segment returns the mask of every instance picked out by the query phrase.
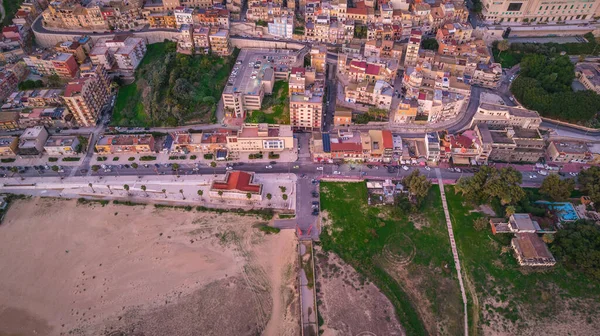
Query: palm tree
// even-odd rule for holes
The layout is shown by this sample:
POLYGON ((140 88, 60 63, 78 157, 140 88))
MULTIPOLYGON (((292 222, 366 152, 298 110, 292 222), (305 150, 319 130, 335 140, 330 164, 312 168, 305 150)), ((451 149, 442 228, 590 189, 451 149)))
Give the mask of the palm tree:
POLYGON ((223 193, 224 192, 220 190, 219 192, 218 190, 218 195, 222 198, 223 193))
POLYGON ((200 197, 202 199, 203 194, 203 190, 198 190, 197 193, 200 197))
POLYGON ((123 187, 123 189, 127 191, 127 195, 131 195, 129 193, 130 188, 129 185, 125 184, 123 187))
POLYGON ((164 197, 167 198, 166 189, 162 189, 162 193, 166 196, 164 197))
POLYGON ((180 175, 178 173, 178 171, 180 167, 178 163, 174 163, 172 166, 172 170, 176 172, 178 174, 176 175, 180 175))
POLYGON ((283 194, 282 197, 282 198, 285 202, 288 198, 288 195, 287 194, 283 194))
POLYGON ((10 167, 10 171, 14 174, 12 175, 16 174, 20 176, 18 173, 18 168, 14 166, 10 167))
POLYGON ((110 185, 107 185, 108 191, 109 189, 110 194, 113 194, 112 189, 111 191, 110 185))
POLYGON ((282 193, 285 193, 287 189, 285 186, 279 186, 279 190, 280 189, 282 193))
POLYGON ((271 193, 267 193, 266 196, 266 198, 270 201, 272 198, 272 194, 271 193))
POLYGON ((210 164, 210 165, 213 169, 213 172, 216 176, 216 167, 217 165, 215 161, 212 161, 210 164))
POLYGON ((249 201, 252 197, 252 194, 248 192, 246 195, 246 196, 248 199, 249 201))
POLYGON ((88 185, 92 190, 93 193, 95 193, 95 191, 93 187, 92 183, 89 183, 88 185))
POLYGON ((148 197, 148 193, 146 192, 147 188, 145 185, 141 185, 141 191, 142 189, 145 193, 146 197, 148 197))
POLYGON ((186 199, 184 194, 183 189, 181 189, 179 191, 182 195, 184 201, 186 199))

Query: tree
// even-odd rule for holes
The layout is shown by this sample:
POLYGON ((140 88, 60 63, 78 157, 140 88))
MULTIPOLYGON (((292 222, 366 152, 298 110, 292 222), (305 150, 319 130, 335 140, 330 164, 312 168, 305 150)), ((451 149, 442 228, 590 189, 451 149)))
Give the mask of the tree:
POLYGON ((581 191, 588 196, 589 196, 591 201, 594 202, 596 209, 600 209, 600 167, 596 166, 592 166, 589 168, 581 171, 578 177, 579 186, 581 191))
POLYGON ((210 165, 213 169, 213 173, 216 174, 216 169, 217 163, 214 161, 213 160, 210 164, 210 165))
POLYGON ((200 196, 201 199, 203 195, 203 190, 198 190, 197 192, 198 196, 200 196))
POLYGON ((58 87, 62 85, 62 82, 59 76, 55 74, 47 77, 48 81, 48 83, 47 81, 49 87, 58 87))
POLYGON ((272 194, 271 193, 267 193, 266 196, 266 198, 270 201, 272 198, 272 194))
POLYGON ((140 166, 138 164, 134 162, 134 163, 131 164, 131 167, 135 169, 136 169, 140 166))
POLYGON ((248 192, 246 195, 246 196, 249 201, 252 197, 252 194, 248 192))
POLYGON ((418 206, 422 200, 426 197, 429 190, 431 186, 431 182, 427 178, 425 175, 421 174, 419 170, 413 170, 410 175, 403 178, 402 183, 408 191, 411 196, 415 197, 416 203, 418 206))
POLYGON ((421 46, 424 49, 437 51, 439 47, 439 45, 436 39, 434 38, 429 38, 422 41, 421 46))
POLYGON ((97 172, 99 170, 100 166, 98 165, 92 165, 91 169, 93 172, 97 172))
POLYGON ((145 185, 141 185, 141 187, 140 187, 142 191, 144 191, 146 197, 148 197, 148 193, 146 192, 147 188, 145 185))
POLYGON ((220 190, 219 189, 218 194, 222 199, 223 192, 224 191, 220 190))
POLYGON ((123 187, 124 190, 127 191, 127 195, 130 195, 129 191, 130 189, 129 185, 125 184, 123 187))
POLYGON ((549 233, 545 233, 547 234, 543 234, 542 239, 546 244, 550 244, 553 243, 554 239, 554 235, 549 233))
POLYGON ((554 241, 551 247, 552 251, 558 260, 562 262, 567 268, 580 271, 597 280, 600 280, 600 228, 592 222, 584 220, 579 221, 564 223, 563 228, 554 235, 554 241))
POLYGON ((499 51, 498 57, 504 51, 505 51, 509 50, 510 46, 509 41, 505 39, 498 41, 497 47, 500 52, 499 51))
POLYGON ((280 191, 283 193, 285 193, 287 189, 285 186, 279 186, 280 191))
POLYGON ((183 189, 181 189, 179 191, 182 195, 184 201, 186 199, 184 193, 183 189))
POLYGON ((166 200, 167 197, 166 190, 166 189, 162 189, 162 193, 164 194, 166 200))
POLYGON ((455 187, 455 191, 462 194, 466 201, 476 204, 489 203, 495 198, 499 200, 504 205, 515 204, 525 197, 525 192, 520 185, 522 181, 522 176, 520 172, 511 167, 507 167, 499 169, 487 166, 482 166, 479 171, 470 177, 461 177, 455 187))
POLYGON ((510 216, 515 214, 516 212, 516 207, 511 205, 506 207, 505 212, 506 217, 510 217, 510 216))
POLYGON ((93 187, 92 183, 89 183, 88 185, 92 190, 93 193, 95 193, 95 191, 93 187))
POLYGON ((285 202, 288 198, 288 195, 287 194, 283 194, 282 197, 282 198, 285 202))
POLYGON ((177 163, 173 163, 172 166, 172 170, 176 172, 178 172, 178 171, 180 167, 181 166, 177 163))
POLYGON ((79 146, 79 151, 76 151, 79 153, 84 152, 84 154, 87 150, 88 146, 88 138, 83 136, 78 136, 79 146))
POLYGON ((379 108, 372 107, 368 110, 367 114, 368 114, 370 118, 375 119, 384 120, 382 119, 387 118, 389 112, 387 110, 379 108))
POLYGON ((551 174, 544 179, 539 190, 541 194, 551 198, 554 201, 563 201, 567 200, 570 196, 574 188, 575 184, 573 180, 569 179, 561 180, 559 176, 554 174, 551 174))
POLYGON ((484 229, 488 226, 488 219, 485 217, 480 217, 475 220, 473 224, 475 229, 475 230, 480 231, 484 229))

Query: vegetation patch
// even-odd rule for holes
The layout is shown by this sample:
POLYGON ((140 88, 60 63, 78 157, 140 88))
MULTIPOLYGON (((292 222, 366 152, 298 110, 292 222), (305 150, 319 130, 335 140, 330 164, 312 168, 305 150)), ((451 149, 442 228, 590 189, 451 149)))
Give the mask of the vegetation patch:
POLYGON ((420 178, 415 175, 405 182, 414 189, 415 195, 401 197, 396 204, 372 206, 367 205, 368 193, 365 183, 343 183, 321 182, 321 209, 328 214, 329 219, 324 227, 321 239, 324 251, 334 252, 357 270, 361 274, 378 286, 393 304, 400 322, 405 328, 408 335, 445 334, 462 334, 462 303, 456 275, 453 267, 453 260, 441 205, 441 196, 436 186, 426 190, 423 198, 416 195, 421 193, 417 185, 420 178), (429 222, 427 229, 419 229, 408 219, 412 211, 416 211, 429 222), (412 199, 413 206, 404 206, 404 199, 412 199))
POLYGON ((237 48, 231 56, 223 58, 212 55, 196 55, 192 56, 176 53, 176 43, 168 41, 149 45, 147 52, 135 74, 136 82, 123 86, 119 90, 113 114, 112 124, 122 126, 178 126, 189 122, 202 123, 216 121, 216 106, 239 51, 237 48))
POLYGON ((156 160, 156 156, 143 156, 138 159, 141 161, 152 161, 156 160))
POLYGON ((248 114, 246 118, 246 122, 251 123, 287 124, 290 124, 288 91, 288 82, 284 81, 276 81, 273 87, 273 91, 272 95, 264 97, 261 108, 261 111, 255 110, 248 114))
POLYGON ((66 157, 62 158, 62 161, 69 162, 81 161, 80 160, 82 159, 79 157, 66 157))
POLYGON ((49 157, 48 160, 50 162, 57 162, 58 160, 58 158, 54 157, 49 157))
POLYGON ((0 162, 5 163, 9 163, 14 162, 17 160, 14 158, 2 158, 1 160, 0 158, 0 162))

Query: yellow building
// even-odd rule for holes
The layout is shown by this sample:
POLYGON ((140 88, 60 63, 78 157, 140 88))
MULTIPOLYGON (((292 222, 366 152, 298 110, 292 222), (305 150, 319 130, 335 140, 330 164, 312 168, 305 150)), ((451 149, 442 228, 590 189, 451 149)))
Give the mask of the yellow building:
POLYGON ((137 135, 129 134, 123 134, 121 135, 106 135, 101 137, 96 144, 95 147, 98 154, 114 154, 137 153, 149 153, 154 151, 154 137, 150 134, 141 134, 137 135))
POLYGON ((290 150, 294 148, 294 141, 292 129, 290 125, 249 124, 244 124, 236 135, 227 136, 227 146, 231 154, 235 154, 241 152, 279 152, 285 150, 290 150))
POLYGON ((16 154, 17 149, 18 145, 18 137, 6 136, 1 136, 0 139, 0 156, 4 157, 7 156, 15 156, 16 154))

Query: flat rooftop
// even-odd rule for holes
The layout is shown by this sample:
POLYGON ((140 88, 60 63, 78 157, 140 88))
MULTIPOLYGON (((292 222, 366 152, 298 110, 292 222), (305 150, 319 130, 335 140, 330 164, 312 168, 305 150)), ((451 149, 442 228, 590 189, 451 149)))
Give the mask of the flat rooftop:
POLYGON ((520 117, 539 118, 539 114, 533 110, 529 110, 522 108, 515 107, 503 105, 488 103, 483 103, 479 104, 479 108, 487 110, 499 111, 503 111, 507 112, 512 115, 520 117))
POLYGON ((77 140, 77 136, 60 136, 54 135, 49 137, 46 141, 44 145, 44 147, 55 147, 72 146, 75 141, 77 140))

